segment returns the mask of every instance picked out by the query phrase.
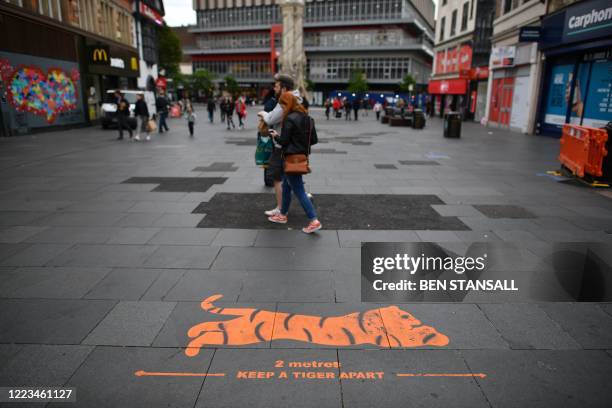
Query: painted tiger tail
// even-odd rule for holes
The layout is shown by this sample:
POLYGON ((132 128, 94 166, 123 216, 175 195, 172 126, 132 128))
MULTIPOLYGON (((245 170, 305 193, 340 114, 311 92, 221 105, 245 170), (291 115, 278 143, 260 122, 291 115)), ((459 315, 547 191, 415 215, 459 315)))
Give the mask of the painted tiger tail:
POLYGON ((255 310, 251 308, 230 308, 218 307, 212 303, 224 297, 220 294, 216 294, 209 297, 205 299, 201 302, 201 307, 203 310, 213 314, 217 314, 239 316, 247 315, 252 313, 255 310))

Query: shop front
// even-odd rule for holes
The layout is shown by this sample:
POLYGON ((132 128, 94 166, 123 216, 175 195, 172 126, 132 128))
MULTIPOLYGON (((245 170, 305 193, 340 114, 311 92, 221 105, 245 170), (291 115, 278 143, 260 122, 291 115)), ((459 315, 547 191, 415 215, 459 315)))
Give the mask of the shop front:
POLYGON ((135 49, 133 50, 86 39, 85 42, 85 52, 86 72, 83 79, 85 85, 85 89, 88 109, 87 109, 89 120, 94 121, 100 117, 100 107, 104 100, 107 91, 117 89, 137 89, 137 81, 139 74, 139 59, 135 49))
POLYGON ((540 48, 545 56, 544 79, 539 101, 538 118, 538 133, 560 137, 563 124, 568 123, 594 127, 602 127, 612 120, 612 8, 608 0, 593 0, 578 3, 544 18, 542 22, 542 36, 540 42, 540 48))
POLYGON ((432 96, 433 102, 434 115, 443 116, 447 112, 461 110, 465 105, 465 98, 467 91, 467 80, 463 79, 445 79, 443 80, 430 80, 428 87, 428 93, 432 96))

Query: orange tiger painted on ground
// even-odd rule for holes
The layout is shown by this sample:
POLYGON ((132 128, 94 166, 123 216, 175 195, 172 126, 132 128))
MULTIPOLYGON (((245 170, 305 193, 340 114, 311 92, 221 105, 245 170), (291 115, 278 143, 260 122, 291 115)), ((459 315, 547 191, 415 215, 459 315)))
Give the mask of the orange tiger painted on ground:
POLYGON ((355 345, 370 344, 385 348, 396 348, 430 346, 446 346, 449 342, 448 337, 430 326, 424 325, 412 315, 396 306, 391 306, 352 313, 341 316, 327 317, 276 312, 253 308, 224 308, 216 306, 212 303, 223 296, 215 295, 205 299, 201 304, 203 310, 216 314, 236 316, 234 319, 217 322, 204 322, 191 327, 187 335, 192 338, 185 352, 187 356, 193 357, 198 354, 201 347, 219 345, 241 346, 276 340, 291 340, 330 346, 343 347, 355 345))

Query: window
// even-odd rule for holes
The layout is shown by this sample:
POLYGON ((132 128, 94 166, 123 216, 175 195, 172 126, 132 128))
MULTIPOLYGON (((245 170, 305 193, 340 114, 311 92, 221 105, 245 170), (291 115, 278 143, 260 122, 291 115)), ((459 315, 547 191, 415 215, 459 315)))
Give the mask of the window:
POLYGON ((443 0, 442 2, 442 6, 446 6, 447 4, 447 0, 443 0))
POLYGON ((470 20, 472 20, 474 16, 474 11, 475 5, 477 0, 471 0, 472 4, 471 2, 470 15, 470 20))
POLYGON ((469 7, 469 3, 467 2, 466 1, 463 5, 462 15, 461 30, 461 31, 465 31, 467 28, 468 17, 469 7))
POLYGON ((444 17, 442 17, 440 25, 440 34, 439 41, 443 41, 444 40, 445 32, 445 26, 446 18, 444 17))
POLYGON ((503 14, 505 14, 512 10, 512 0, 504 0, 503 3, 503 14))
POLYGON ((455 35, 456 33, 457 15, 457 9, 453 10, 451 20, 450 35, 451 37, 455 35))

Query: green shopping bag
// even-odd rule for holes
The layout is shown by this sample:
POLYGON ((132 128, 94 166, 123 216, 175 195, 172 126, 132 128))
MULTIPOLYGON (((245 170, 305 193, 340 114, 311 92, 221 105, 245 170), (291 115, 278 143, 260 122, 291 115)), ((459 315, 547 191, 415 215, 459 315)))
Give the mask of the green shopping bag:
POLYGON ((271 136, 262 136, 258 133, 257 145, 255 155, 255 161, 256 165, 261 166, 268 165, 269 161, 273 148, 273 142, 271 136))

